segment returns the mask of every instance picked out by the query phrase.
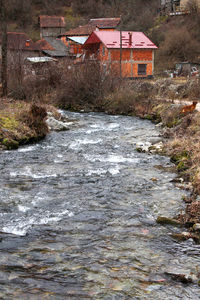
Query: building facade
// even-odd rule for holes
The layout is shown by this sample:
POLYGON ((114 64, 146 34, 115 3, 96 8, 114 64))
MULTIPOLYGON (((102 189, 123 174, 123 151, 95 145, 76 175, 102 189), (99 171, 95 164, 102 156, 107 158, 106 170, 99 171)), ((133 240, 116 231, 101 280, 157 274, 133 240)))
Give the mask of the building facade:
POLYGON ((142 32, 130 32, 124 31, 121 33, 122 39, 120 39, 120 32, 118 31, 111 32, 103 31, 94 31, 89 37, 83 46, 85 53, 86 59, 93 59, 99 61, 102 67, 105 72, 111 72, 117 76, 125 78, 139 78, 152 77, 154 72, 154 52, 158 47, 150 41, 142 32))
POLYGON ((40 17, 39 15, 39 20, 38 20, 40 28, 40 35, 41 39, 47 37, 57 37, 65 32, 65 27, 66 25, 64 17, 58 16, 51 16, 41 15, 40 17))

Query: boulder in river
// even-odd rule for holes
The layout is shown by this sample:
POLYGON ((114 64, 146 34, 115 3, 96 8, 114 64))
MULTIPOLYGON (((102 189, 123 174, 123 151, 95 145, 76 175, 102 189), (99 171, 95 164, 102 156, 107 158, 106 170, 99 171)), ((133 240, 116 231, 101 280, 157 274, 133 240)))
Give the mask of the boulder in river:
POLYGON ((58 120, 51 114, 53 113, 48 112, 48 117, 46 121, 47 124, 49 128, 49 130, 58 131, 62 131, 69 130, 69 126, 71 123, 72 122, 67 123, 69 122, 64 122, 60 120, 58 120))

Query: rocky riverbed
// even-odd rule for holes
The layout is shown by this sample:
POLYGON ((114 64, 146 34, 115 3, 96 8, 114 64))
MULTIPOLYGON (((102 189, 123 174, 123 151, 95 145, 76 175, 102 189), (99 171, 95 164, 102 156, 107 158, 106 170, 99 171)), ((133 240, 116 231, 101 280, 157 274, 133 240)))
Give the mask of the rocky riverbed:
POLYGON ((0 244, 1 257, 0 270, 1 289, 0 294, 3 299, 61 299, 65 298, 74 299, 181 299, 197 300, 199 296, 199 247, 192 238, 181 241, 173 237, 184 230, 169 224, 164 226, 156 222, 159 215, 172 218, 186 208, 182 199, 190 194, 177 186, 174 181, 177 175, 173 170, 174 166, 168 157, 151 153, 137 152, 137 143, 151 143, 162 139, 159 127, 146 120, 123 116, 110 116, 103 114, 79 114, 66 112, 65 117, 76 122, 76 126, 69 131, 52 132, 42 141, 36 144, 22 147, 17 150, 1 152, 0 160, 1 166, 0 191, 1 195, 0 244))

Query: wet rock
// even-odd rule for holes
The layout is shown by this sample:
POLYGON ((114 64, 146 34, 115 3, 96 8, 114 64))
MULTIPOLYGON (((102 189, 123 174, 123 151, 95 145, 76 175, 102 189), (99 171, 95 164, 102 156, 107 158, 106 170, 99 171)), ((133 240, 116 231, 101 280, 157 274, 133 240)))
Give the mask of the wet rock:
POLYGON ((180 226, 181 224, 179 221, 172 218, 165 217, 161 216, 158 216, 156 222, 163 225, 167 225, 180 226))
POLYGON ((150 179, 154 182, 157 182, 158 180, 158 179, 153 177, 150 179))
POLYGON ((153 144, 149 142, 138 142, 136 145, 136 150, 139 152, 143 152, 158 153, 162 153, 163 151, 163 142, 161 141, 158 142, 153 144))
POLYGON ((181 233, 171 234, 172 237, 179 241, 185 241, 189 239, 193 239, 196 243, 199 243, 200 239, 200 236, 199 236, 195 234, 193 234, 189 232, 183 232, 181 233))
POLYGON ((152 153, 162 153, 163 152, 163 148, 164 146, 162 141, 161 141, 157 143, 156 143, 153 145, 149 147, 149 152, 152 153))
POLYGON ((198 232, 200 232, 200 223, 197 223, 193 225, 193 229, 198 232))
POLYGON ((139 152, 148 152, 150 147, 153 145, 149 142, 139 142, 137 143, 136 144, 136 150, 139 152))
POLYGON ((69 124, 62 121, 60 121, 56 119, 48 113, 48 117, 46 121, 47 124, 50 130, 56 131, 60 131, 69 130, 69 124))
POLYGON ((182 274, 176 273, 165 272, 165 273, 168 277, 169 275, 171 279, 182 283, 185 284, 193 283, 193 280, 192 276, 186 274, 182 274))
POLYGON ((173 179, 169 182, 178 183, 183 183, 184 181, 184 179, 180 177, 177 177, 173 179))
POLYGON ((187 191, 191 191, 193 188, 192 183, 187 183, 181 184, 177 183, 174 185, 180 189, 187 190, 187 191))
POLYGON ((190 237, 191 239, 191 233, 187 232, 182 232, 184 233, 179 233, 171 234, 171 236, 175 239, 179 241, 184 241, 189 239, 190 237))

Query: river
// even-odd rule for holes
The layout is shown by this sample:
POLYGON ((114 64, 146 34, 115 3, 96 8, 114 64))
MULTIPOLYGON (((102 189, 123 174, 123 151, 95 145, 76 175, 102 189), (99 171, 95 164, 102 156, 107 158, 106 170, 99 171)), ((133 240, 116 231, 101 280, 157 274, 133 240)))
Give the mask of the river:
POLYGON ((172 170, 173 166, 168 157, 136 152, 136 143, 160 140, 160 129, 150 122, 130 117, 90 113, 84 114, 65 112, 66 116, 75 120, 77 125, 64 132, 52 132, 44 140, 37 144, 25 146, 15 151, 5 151, 0 153, 0 227, 0 299, 103 299, 107 300, 142 299, 162 300, 189 299, 193 300, 200 299, 198 283, 186 284, 173 280, 166 272, 196 276, 200 269, 200 248, 191 240, 179 242, 170 237, 172 232, 179 232, 184 229, 158 225, 155 221, 158 215, 173 217, 185 208, 181 197, 187 193, 173 184, 176 175, 172 170))

